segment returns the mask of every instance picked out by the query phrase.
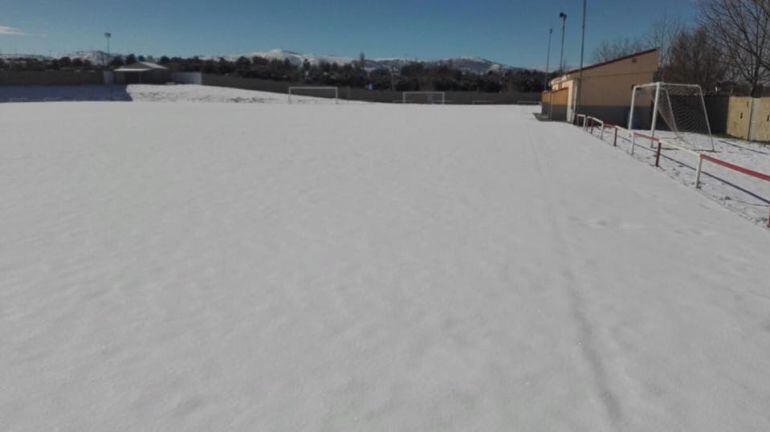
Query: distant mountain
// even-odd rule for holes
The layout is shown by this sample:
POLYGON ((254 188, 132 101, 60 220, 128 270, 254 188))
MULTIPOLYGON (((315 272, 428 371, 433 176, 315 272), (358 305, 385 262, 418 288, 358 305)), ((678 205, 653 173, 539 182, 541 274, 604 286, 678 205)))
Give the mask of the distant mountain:
MULTIPOLYGON (((491 71, 518 70, 523 69, 477 57, 458 57, 434 60, 424 60, 400 58, 365 59, 365 66, 366 70, 389 69, 399 69, 406 65, 414 63, 421 63, 429 67, 443 65, 468 73, 477 74, 484 74, 491 71)), ((341 56, 304 54, 292 51, 279 49, 274 49, 266 52, 253 52, 245 54, 224 56, 202 56, 201 59, 215 59, 224 58, 233 61, 242 56, 251 58, 256 56, 269 59, 286 60, 295 65, 301 65, 306 60, 312 65, 317 65, 323 62, 331 64, 343 65, 352 63, 358 60, 357 58, 341 56)), ((100 66, 107 64, 113 58, 119 55, 114 53, 110 55, 103 51, 97 50, 88 50, 84 51, 78 51, 65 55, 73 59, 89 60, 92 64, 100 66)), ((50 56, 15 54, 0 54, 0 58, 10 59, 14 58, 31 57, 41 60, 48 60, 50 56)))
POLYGON ((34 54, 11 54, 5 53, 7 54, 0 54, 0 59, 7 60, 11 60, 24 58, 29 59, 33 59, 41 61, 49 60, 50 58, 49 56, 34 54))
MULTIPOLYGON (((384 69, 398 69, 408 64, 415 63, 422 63, 428 66, 446 65, 467 73, 482 74, 492 71, 511 70, 517 70, 521 69, 481 58, 459 57, 434 60, 423 60, 399 58, 365 59, 365 68, 369 70, 384 69)), ((344 65, 357 61, 357 58, 341 56, 304 54, 286 50, 275 49, 265 52, 254 52, 243 55, 250 58, 256 56, 269 59, 286 60, 295 65, 301 65, 306 59, 312 66, 323 62, 340 65, 344 65)), ((232 55, 224 57, 233 61, 242 55, 232 55)))
POLYGON ((9 60, 26 58, 29 59, 35 59, 41 61, 51 60, 52 58, 68 57, 72 59, 88 60, 95 65, 105 65, 117 54, 108 55, 106 52, 97 50, 89 50, 87 51, 78 51, 54 57, 45 55, 29 54, 0 54, 0 58, 9 60))

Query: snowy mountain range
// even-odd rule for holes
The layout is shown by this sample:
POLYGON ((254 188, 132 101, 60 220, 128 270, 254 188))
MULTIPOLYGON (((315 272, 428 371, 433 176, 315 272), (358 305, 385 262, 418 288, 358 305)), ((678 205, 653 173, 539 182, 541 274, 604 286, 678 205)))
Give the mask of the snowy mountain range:
MULTIPOLYGON (((369 70, 384 69, 398 69, 410 63, 422 63, 428 66, 446 65, 467 73, 484 74, 491 71, 510 70, 517 70, 522 69, 478 57, 458 57, 433 60, 424 60, 405 58, 395 58, 365 59, 365 68, 369 70)), ((296 65, 301 65, 306 59, 312 66, 324 62, 332 64, 343 65, 358 61, 357 58, 343 56, 304 54, 287 50, 275 49, 268 51, 258 51, 244 54, 221 56, 200 56, 205 59, 215 59, 224 58, 230 60, 235 60, 239 57, 244 56, 249 58, 257 56, 269 59, 287 60, 296 65)), ((108 55, 105 51, 93 50, 73 52, 65 55, 73 59, 87 60, 96 65, 104 65, 116 54, 108 55)), ((38 55, 12 54, 0 54, 0 58, 10 59, 15 58, 36 58, 40 60, 50 59, 50 56, 38 55)))
MULTIPOLYGON (((482 74, 492 71, 507 70, 516 70, 521 68, 513 67, 482 58, 476 57, 458 57, 433 60, 425 60, 402 58, 365 59, 365 68, 370 70, 381 69, 393 69, 402 67, 407 64, 419 62, 428 66, 447 65, 467 73, 482 74)), ((316 65, 322 62, 341 65, 348 64, 359 60, 355 58, 342 56, 305 54, 279 49, 276 49, 264 52, 254 52, 242 55, 249 57, 257 56, 270 59, 287 60, 296 65, 302 64, 306 60, 312 65, 316 65)), ((228 59, 237 59, 240 55, 224 57, 228 59)))

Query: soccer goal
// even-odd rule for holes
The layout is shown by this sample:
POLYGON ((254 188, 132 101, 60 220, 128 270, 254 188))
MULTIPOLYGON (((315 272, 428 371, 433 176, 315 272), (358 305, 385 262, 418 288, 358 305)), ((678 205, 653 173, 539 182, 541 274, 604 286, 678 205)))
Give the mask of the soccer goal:
POLYGON ((446 101, 445 96, 445 92, 429 91, 406 91, 402 93, 402 103, 413 103, 436 104, 445 104, 446 101))
POLYGON ((714 151, 714 144, 702 89, 698 84, 678 84, 659 82, 634 86, 632 92, 628 128, 631 130, 649 127, 650 134, 664 140, 669 140, 679 145, 693 150, 704 151, 714 151))
POLYGON ((290 104, 296 101, 300 101, 300 99, 294 98, 293 100, 293 96, 308 96, 333 99, 335 104, 339 102, 339 93, 337 87, 325 86, 293 86, 288 88, 288 101, 290 104))

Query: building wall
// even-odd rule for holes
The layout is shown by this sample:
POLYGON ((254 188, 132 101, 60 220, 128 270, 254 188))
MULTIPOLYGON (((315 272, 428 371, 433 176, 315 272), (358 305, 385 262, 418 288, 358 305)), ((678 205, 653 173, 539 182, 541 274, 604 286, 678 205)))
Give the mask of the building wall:
POLYGON ((541 114, 552 120, 561 121, 567 121, 567 111, 570 92, 569 88, 564 88, 560 90, 543 92, 541 98, 541 114))
MULTIPOLYGON (((654 81, 658 69, 659 59, 658 51, 651 51, 646 53, 593 67, 583 69, 582 89, 579 89, 579 71, 574 71, 550 81, 553 90, 570 89, 570 106, 568 110, 568 121, 572 121, 575 110, 579 112, 605 119, 607 121, 626 127, 631 98, 631 92, 634 85, 649 83, 654 81), (581 107, 576 107, 577 92, 581 93, 581 107)), ((643 106, 647 103, 643 100, 639 100, 635 105, 643 106)))
MULTIPOLYGON (((658 68, 659 57, 657 51, 595 68, 585 70, 583 76, 583 87, 581 97, 581 104, 588 106, 602 106, 607 107, 630 106, 631 92, 634 85, 643 84, 653 82, 658 68)), ((573 74, 571 78, 577 79, 577 74, 573 74)))

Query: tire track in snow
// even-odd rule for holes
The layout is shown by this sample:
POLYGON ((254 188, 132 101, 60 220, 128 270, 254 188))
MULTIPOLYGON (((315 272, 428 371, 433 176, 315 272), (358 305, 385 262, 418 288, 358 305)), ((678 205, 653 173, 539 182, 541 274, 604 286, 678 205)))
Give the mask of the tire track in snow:
POLYGON ((578 343, 583 359, 587 364, 591 373, 596 394, 603 403, 610 426, 607 430, 619 430, 623 425, 623 411, 620 401, 609 385, 610 380, 607 374, 606 368, 597 349, 594 334, 594 326, 585 311, 586 300, 580 293, 591 285, 581 278, 580 273, 573 267, 577 256, 567 238, 563 219, 555 215, 568 213, 556 208, 554 204, 558 201, 552 197, 556 195, 551 191, 553 178, 544 170, 544 164, 538 150, 543 147, 535 138, 532 131, 532 127, 527 127, 528 138, 527 147, 535 162, 534 167, 540 181, 532 183, 540 186, 542 194, 545 198, 546 214, 553 228, 551 232, 555 240, 552 244, 561 245, 561 249, 554 251, 554 254, 566 255, 566 259, 560 260, 569 263, 568 267, 560 272, 564 279, 569 308, 578 331, 578 343))

